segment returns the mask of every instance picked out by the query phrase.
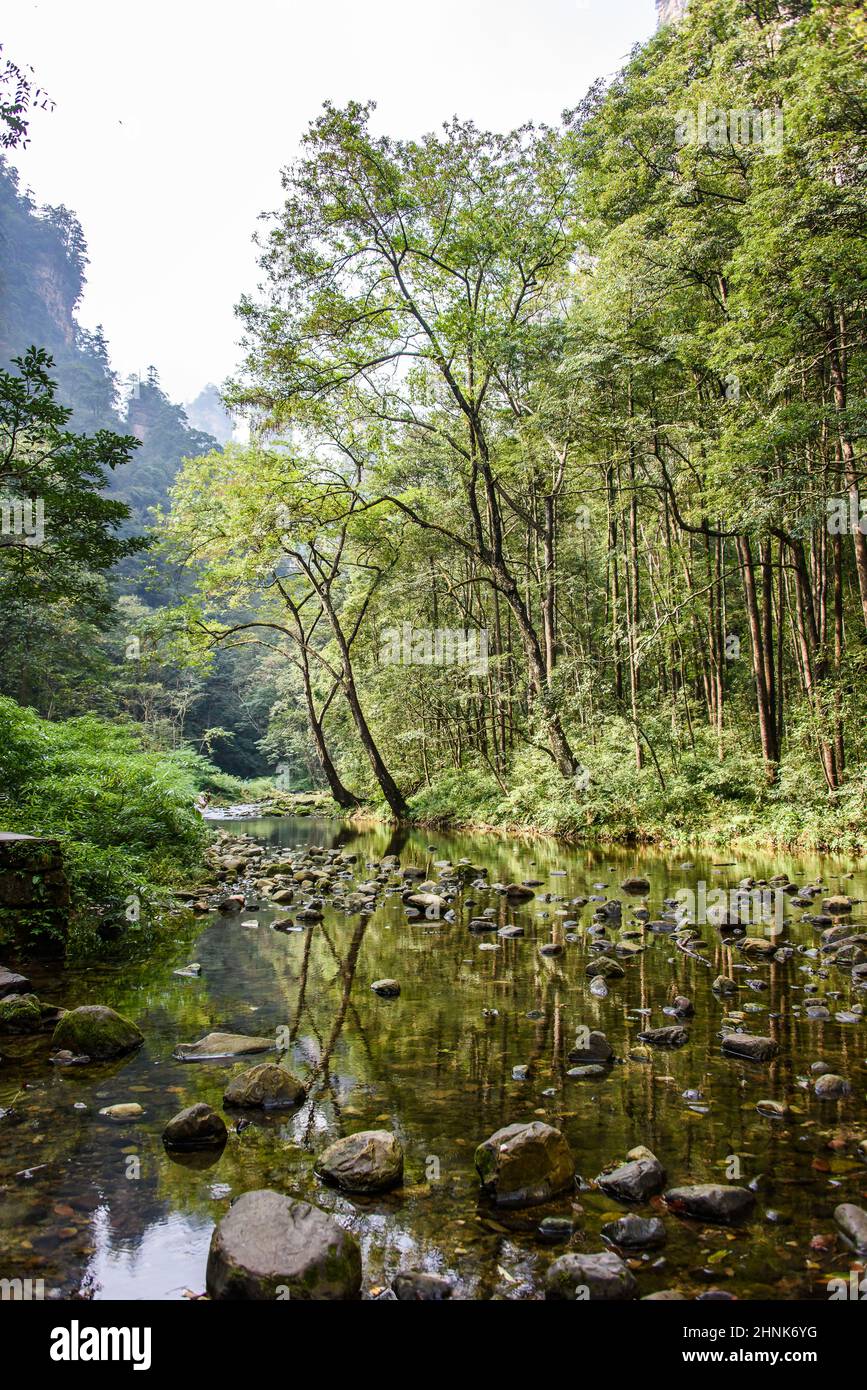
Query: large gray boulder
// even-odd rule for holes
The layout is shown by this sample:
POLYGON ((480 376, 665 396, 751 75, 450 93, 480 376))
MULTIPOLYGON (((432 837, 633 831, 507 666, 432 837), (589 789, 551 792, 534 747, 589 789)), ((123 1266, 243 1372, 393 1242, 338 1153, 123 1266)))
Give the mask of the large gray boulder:
POLYGON ((137 1026, 108 1006, 90 1005, 76 1008, 65 1013, 58 1023, 52 1038, 52 1045, 56 1050, 67 1051, 76 1056, 86 1056, 95 1061, 110 1060, 127 1054, 139 1048, 144 1043, 144 1036, 137 1026))
POLYGON ((232 1078, 224 1091, 223 1104, 228 1107, 262 1108, 267 1109, 292 1107, 301 1102, 306 1094, 304 1085, 283 1067, 275 1063, 260 1063, 232 1078))
POLYGON ((517 1207, 539 1204, 572 1187, 574 1180, 574 1162, 568 1143, 560 1131, 540 1121, 527 1124, 513 1124, 499 1130, 476 1148, 475 1163, 484 1191, 500 1206, 517 1207))
POLYGON ((313 1170, 326 1181, 346 1191, 358 1193, 372 1193, 384 1191, 402 1182, 404 1157, 402 1147, 394 1135, 384 1129, 359 1132, 336 1141, 325 1149, 318 1157, 313 1170))
POLYGON ((307 1301, 320 1300, 348 1300, 358 1298, 361 1282, 361 1254, 355 1238, 321 1210, 271 1190, 259 1190, 240 1195, 213 1232, 207 1265, 206 1286, 211 1299, 251 1300, 282 1299, 307 1301))
POLYGON ((630 1270, 617 1254, 611 1251, 596 1253, 568 1253, 556 1259, 549 1268, 546 1278, 545 1299, 564 1300, 584 1299, 595 1300, 630 1300, 637 1296, 637 1284, 630 1270))

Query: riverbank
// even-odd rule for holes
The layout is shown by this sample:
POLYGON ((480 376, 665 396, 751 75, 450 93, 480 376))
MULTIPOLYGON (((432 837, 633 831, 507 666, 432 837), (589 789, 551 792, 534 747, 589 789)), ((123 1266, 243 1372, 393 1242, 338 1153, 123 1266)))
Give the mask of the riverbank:
MULTIPOLYGON (((745 850, 770 850, 862 855, 867 847, 867 788, 862 774, 836 793, 827 793, 797 767, 781 767, 778 785, 767 787, 759 770, 745 756, 738 763, 684 766, 668 775, 663 789, 653 769, 622 769, 590 781, 586 788, 571 788, 551 769, 536 765, 531 775, 518 775, 506 793, 489 774, 464 771, 443 776, 409 799, 410 823, 424 828, 555 837, 569 844, 634 845, 672 849, 739 847, 745 850)), ((385 803, 369 802, 354 816, 356 820, 391 818, 385 803)))
MULTIPOLYGON (((776 784, 768 787, 760 759, 750 751, 730 752, 722 763, 705 749, 636 770, 630 750, 599 748, 571 784, 563 779, 543 753, 533 750, 515 759, 506 776, 499 781, 487 768, 467 767, 433 776, 429 784, 407 796, 407 824, 422 828, 554 838, 570 844, 645 846, 684 851, 698 847, 862 855, 867 848, 867 772, 851 770, 845 786, 832 794, 818 784, 810 766, 791 758, 781 763, 776 784)), ((325 793, 289 793, 276 788, 265 797, 255 797, 260 814, 334 815, 357 825, 395 821, 384 800, 368 797, 354 813, 343 812, 325 793)))

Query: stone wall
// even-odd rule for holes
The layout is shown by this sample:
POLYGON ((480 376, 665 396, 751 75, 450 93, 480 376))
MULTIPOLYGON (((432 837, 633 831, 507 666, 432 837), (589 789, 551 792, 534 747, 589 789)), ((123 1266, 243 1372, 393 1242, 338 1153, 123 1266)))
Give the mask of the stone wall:
POLYGON ((0 942, 27 940, 32 944, 65 938, 69 906, 69 889, 59 842, 53 839, 0 832, 0 942))

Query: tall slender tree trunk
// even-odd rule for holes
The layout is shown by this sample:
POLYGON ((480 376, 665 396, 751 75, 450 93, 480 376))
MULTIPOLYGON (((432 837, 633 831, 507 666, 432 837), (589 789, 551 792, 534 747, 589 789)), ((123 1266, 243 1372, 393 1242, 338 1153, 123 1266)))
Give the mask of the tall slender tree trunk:
POLYGON ((738 536, 737 545, 742 573, 746 613, 750 637, 756 693, 759 732, 767 779, 771 784, 776 780, 779 751, 776 744, 773 713, 770 705, 763 651, 763 637, 757 597, 752 555, 748 537, 738 536))

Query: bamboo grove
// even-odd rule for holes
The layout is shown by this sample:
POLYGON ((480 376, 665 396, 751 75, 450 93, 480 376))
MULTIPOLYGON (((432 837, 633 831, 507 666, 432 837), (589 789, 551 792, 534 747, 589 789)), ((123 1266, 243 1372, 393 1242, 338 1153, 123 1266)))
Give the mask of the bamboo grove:
POLYGON ((284 692, 272 712, 273 749, 298 747, 345 808, 380 794, 395 816, 446 776, 453 791, 484 784, 516 820, 530 784, 580 811, 615 767, 627 801, 666 791, 683 767, 713 769, 718 789, 814 786, 833 798, 864 776, 863 696, 867 634, 867 510, 864 490, 867 111, 864 12, 856 3, 694 2, 683 24, 664 28, 554 127, 491 134, 457 118, 420 140, 382 134, 374 105, 325 106, 283 176, 285 200, 261 237, 263 285, 241 305, 246 359, 227 396, 251 420, 251 443, 186 462, 162 525, 168 551, 197 577, 197 591, 173 615, 199 652, 252 642, 284 692))

